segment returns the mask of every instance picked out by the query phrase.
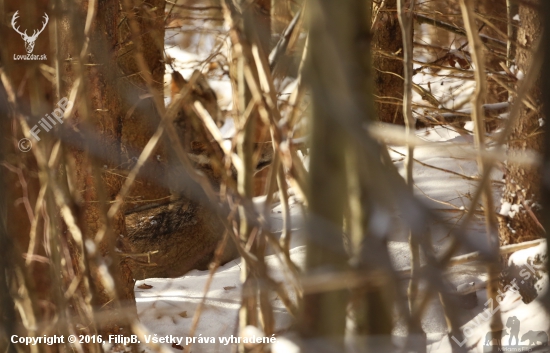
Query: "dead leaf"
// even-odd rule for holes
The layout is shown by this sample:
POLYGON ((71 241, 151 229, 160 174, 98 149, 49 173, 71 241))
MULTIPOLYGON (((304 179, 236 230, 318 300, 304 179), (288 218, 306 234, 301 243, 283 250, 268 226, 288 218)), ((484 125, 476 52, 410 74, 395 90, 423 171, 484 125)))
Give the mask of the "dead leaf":
POLYGON ((453 58, 454 57, 449 56, 451 57, 448 57, 448 61, 449 65, 453 68, 455 68, 456 62, 453 58))
POLYGON ((154 287, 151 285, 149 285, 145 283, 142 284, 137 287, 140 289, 150 289, 154 287))
POLYGON ((235 286, 226 286, 222 288, 225 290, 229 290, 234 289, 237 287, 235 286))
POLYGON ((183 311, 178 314, 178 315, 183 318, 187 318, 188 317, 187 312, 188 311, 183 311))
POLYGON ((466 60, 462 58, 458 58, 457 56, 457 61, 462 69, 470 69, 470 65, 467 60, 466 60))

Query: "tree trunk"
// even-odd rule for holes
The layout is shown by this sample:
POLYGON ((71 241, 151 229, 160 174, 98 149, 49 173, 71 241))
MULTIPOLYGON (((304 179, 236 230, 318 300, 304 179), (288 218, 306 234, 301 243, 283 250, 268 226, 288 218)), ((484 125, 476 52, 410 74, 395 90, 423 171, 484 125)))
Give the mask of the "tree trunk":
MULTIPOLYGON (((273 12, 271 0, 255 0, 255 10, 253 11, 255 18, 255 23, 254 30, 258 32, 260 42, 263 52, 268 56, 272 47, 272 30, 274 23, 272 20, 271 13, 273 12)), ((254 175, 253 186, 253 196, 264 195, 268 177, 271 169, 272 168, 268 167, 254 175)), ((261 131, 265 130, 265 126, 258 117, 256 124, 256 129, 254 141, 256 143, 262 143, 270 140, 269 132, 267 132, 263 138, 261 136, 261 131)))
MULTIPOLYGON (((506 41, 502 34, 507 35, 507 13, 506 0, 485 0, 480 2, 479 11, 483 17, 499 30, 498 31, 485 24, 481 33, 490 37, 506 41)), ((487 88, 486 103, 491 103, 506 102, 508 98, 508 91, 493 80, 489 79, 487 83, 487 88)), ((485 50, 485 64, 488 72, 499 72, 503 70, 499 63, 506 63, 505 52, 504 50, 499 53, 495 51, 485 50)), ((488 127, 495 127, 496 123, 492 123, 488 127)))
MULTIPOLYGON (((543 233, 540 226, 539 187, 541 179, 539 171, 535 168, 515 165, 507 165, 505 177, 506 183, 502 202, 511 204, 510 212, 505 217, 500 219, 500 238, 501 244, 509 244, 527 241, 540 237, 543 233)), ((523 107, 518 122, 511 135, 509 141, 509 149, 517 149, 521 151, 533 150, 537 152, 543 151, 544 134, 541 125, 543 117, 539 111, 533 111, 527 107, 523 107)), ((525 6, 520 4, 519 11, 521 23, 517 36, 518 43, 522 46, 532 49, 535 42, 540 35, 542 25, 540 15, 532 6, 525 6)), ((530 69, 529 65, 532 53, 518 46, 516 53, 516 62, 518 69, 525 73, 530 69)), ((529 92, 534 102, 541 102, 540 82, 537 82, 534 88, 529 92)))
MULTIPOLYGON (((8 213, 8 194, 6 191, 10 189, 6 181, 5 173, 0 172, 0 248, 4 252, 0 259, 0 286, 0 325, 4 331, 0 336, 0 350, 7 353, 13 353, 17 352, 16 347, 11 343, 9 339, 15 332, 15 324, 17 319, 14 301, 9 290, 12 289, 15 276, 15 258, 19 253, 13 244, 13 240, 8 231, 9 222, 7 217, 8 213)), ((0 125, 4 131, 8 131, 10 121, 8 118, 8 103, 6 93, 0 84, 0 125)), ((8 139, 2 139, 0 142, 0 161, 4 161, 6 153, 9 149, 8 139)))
MULTIPOLYGON (((543 209, 541 213, 542 215, 542 223, 545 229, 550 229, 550 142, 550 124, 544 124, 544 140, 543 161, 540 169, 541 181, 541 201, 543 209)), ((546 117, 550 116, 550 80, 546 79, 542 81, 541 98, 544 103, 544 113, 546 117)), ((544 26, 544 33, 541 43, 543 49, 544 59, 546 62, 550 57, 550 26, 544 26)), ((550 3, 544 1, 542 5, 543 23, 550 23, 550 3)), ((547 311, 550 311, 550 294, 547 290, 545 297, 541 300, 547 311)), ((550 77, 550 65, 543 65, 541 76, 545 78, 550 77)), ((546 254, 550 253, 550 240, 549 238, 550 232, 546 232, 546 254)), ((546 271, 549 272, 550 268, 550 261, 546 261, 546 271)))
MULTIPOLYGON (((84 31, 82 17, 87 9, 86 3, 71 12, 74 16, 62 31, 61 54, 63 58, 73 58, 64 62, 64 85, 62 91, 65 96, 69 94, 68 89, 79 79, 84 87, 81 99, 75 103, 75 117, 68 123, 74 128, 78 127, 84 144, 70 146, 69 151, 76 170, 74 190, 80 190, 83 231, 86 240, 97 242, 97 250, 90 250, 85 254, 78 253, 75 261, 88 259, 93 283, 94 305, 101 309, 102 319, 98 326, 103 333, 125 333, 118 330, 119 326, 127 326, 137 318, 134 293, 134 280, 126 259, 115 255, 118 251, 127 252, 119 238, 127 235, 124 214, 119 210, 112 220, 107 220, 107 209, 115 199, 125 179, 124 175, 134 164, 132 158, 137 157, 147 142, 160 119, 144 81, 137 64, 138 45, 132 40, 129 16, 122 9, 118 0, 97 2, 96 16, 91 26, 88 55, 80 58, 84 38, 80 36, 84 31), (112 289, 103 269, 104 265, 108 267, 114 285, 112 289), (103 229, 105 233, 100 240, 96 235, 103 229)), ((158 95, 163 93, 164 65, 162 59, 164 32, 164 1, 156 0, 143 6, 132 9, 141 31, 142 55, 151 72, 158 95)), ((137 178, 133 193, 149 200, 169 195, 166 187, 151 180, 137 178)), ((166 160, 159 147, 144 167, 161 180, 165 166, 161 162, 166 160)))
MULTIPOLYGON (((39 169, 32 153, 25 153, 18 149, 18 140, 24 137, 12 111, 7 102, 7 93, 2 86, 0 90, 0 114, 2 118, 0 127, 5 141, 2 145, 4 152, 0 161, 0 173, 3 174, 4 183, 9 186, 4 190, 5 202, 4 216, 7 220, 6 229, 13 252, 13 257, 19 259, 27 257, 30 243, 31 219, 40 189, 39 169)), ((28 117, 28 123, 31 127, 37 123, 38 117, 46 113, 53 102, 52 88, 47 79, 40 73, 39 66, 44 61, 17 61, 13 59, 14 55, 26 54, 25 43, 19 34, 6 21, 6 25, 0 27, 0 36, 4 44, 0 47, 2 69, 7 78, 18 92, 18 112, 28 117)), ((53 301, 51 278, 52 270, 50 265, 41 261, 27 260, 27 266, 23 262, 18 264, 20 270, 27 278, 29 288, 37 300, 45 304, 35 308, 36 320, 48 321, 53 319, 52 314, 47 308, 53 301)), ((7 21, 11 21, 17 10, 19 15, 17 22, 22 31, 36 27, 43 21, 42 17, 47 10, 48 2, 35 2, 23 4, 18 1, 4 1, 0 7, 0 16, 7 21)), ((40 241, 43 230, 41 219, 37 223, 35 246, 31 249, 34 255, 47 256, 47 246, 40 241)), ((46 30, 35 40, 34 54, 50 53, 50 42, 46 30)), ((8 250, 0 247, 4 252, 8 250)))
MULTIPOLYGON (((339 119, 374 119, 374 113, 366 107, 370 91, 370 2, 350 0, 336 2, 329 0, 310 1, 308 11, 310 26, 309 49, 306 77, 312 92, 313 112, 311 138, 311 155, 308 198, 309 207, 306 264, 306 275, 335 275, 348 269, 348 257, 343 244, 343 227, 344 211, 348 205, 348 181, 346 159, 353 150, 348 133, 345 128, 346 124, 339 119)), ((303 352, 331 351, 342 351, 345 331, 348 297, 347 290, 335 289, 320 293, 308 293, 304 295, 302 312, 300 318, 300 331, 304 341, 303 352)), ((376 309, 371 306, 373 298, 362 292, 360 302, 367 302, 367 318, 374 319, 376 309)), ((376 329, 368 324, 364 323, 374 334, 376 329)))
MULTIPOLYGON (((136 49, 135 42, 118 48, 117 55, 118 74, 120 78, 117 83, 121 97, 122 125, 117 128, 121 129, 122 166, 130 169, 156 129, 160 121, 160 117, 153 102, 153 98, 141 98, 148 93, 147 85, 139 68, 134 53, 136 49)), ((138 8, 135 18, 139 25, 142 43, 142 54, 153 78, 153 89, 162 96, 164 89, 165 62, 163 53, 164 47, 164 10, 166 2, 162 0, 148 1, 138 8)), ((139 206, 143 206, 147 204, 167 202, 170 194, 169 188, 155 180, 162 180, 168 171, 168 159, 166 146, 159 144, 149 159, 141 169, 149 171, 147 178, 139 176, 134 184, 125 204, 125 211, 129 211, 139 206)), ((124 23, 122 27, 121 34, 124 40, 129 40, 128 27, 124 23)))
POLYGON ((403 63, 399 58, 402 58, 402 34, 396 14, 397 9, 396 0, 387 0, 382 2, 384 7, 374 6, 373 13, 373 35, 372 44, 374 52, 373 59, 376 107, 379 120, 383 122, 404 125, 404 120, 402 111, 403 77, 404 70, 403 63), (377 53, 378 50, 396 55, 397 59, 392 59, 377 53))

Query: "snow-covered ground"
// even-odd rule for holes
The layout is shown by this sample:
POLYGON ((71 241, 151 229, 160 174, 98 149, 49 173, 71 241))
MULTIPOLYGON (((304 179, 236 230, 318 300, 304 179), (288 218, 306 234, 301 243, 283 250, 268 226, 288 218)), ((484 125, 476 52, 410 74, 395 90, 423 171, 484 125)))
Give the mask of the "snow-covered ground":
MULTIPOLYGON (((239 335, 237 329, 238 311, 241 299, 240 260, 234 260, 220 267, 216 272, 209 289, 205 293, 205 286, 209 277, 209 271, 192 271, 180 278, 168 279, 154 278, 138 281, 135 290, 138 312, 141 322, 156 336, 188 337, 198 305, 206 295, 196 332, 192 353, 230 352, 233 345, 220 342, 219 338, 239 335), (210 340, 211 336, 216 343, 196 343, 210 340)), ((464 217, 477 184, 477 167, 474 160, 456 158, 446 153, 434 153, 434 148, 426 146, 415 149, 415 158, 421 162, 414 165, 415 193, 445 220, 446 225, 431 224, 430 228, 435 250, 443 248, 449 240, 448 233, 449 225, 459 225, 464 217)), ((509 290, 503 294, 499 308, 504 324, 513 316, 520 320, 519 338, 530 331, 547 331, 550 322, 546 313, 537 301, 526 304, 521 300, 520 295, 509 290)), ((485 289, 477 292, 477 306, 471 309, 461 309, 460 318, 466 341, 459 343, 475 352, 484 352, 485 336, 489 329, 485 289)), ((447 335, 447 326, 438 296, 434 296, 423 316, 422 325, 428 339, 427 352, 451 352, 454 343, 447 335)), ((415 77, 415 82, 428 90, 442 102, 442 108, 467 107, 467 99, 458 103, 453 101, 457 96, 468 97, 473 89, 472 80, 460 83, 421 74, 415 77)), ((291 207, 291 226, 292 230, 291 259, 299 268, 303 267, 305 255, 302 206, 292 197, 291 207)), ((168 55, 175 59, 174 65, 187 79, 197 63, 205 59, 208 53, 191 53, 175 46, 173 38, 166 50, 168 55)), ((407 232, 396 230, 388 240, 394 269, 403 269, 409 266, 410 259, 407 232)), ((417 131, 417 136, 433 143, 450 142, 472 145, 472 139, 441 126, 417 131)), ((484 268, 471 264, 452 267, 448 278, 454 286, 471 282, 479 283, 486 280, 484 268)), ((209 82, 218 95, 220 106, 225 110, 231 109, 231 89, 227 76, 209 75, 209 82)), ((290 327, 292 319, 279 298, 274 293, 271 299, 278 331, 290 327)), ((518 251, 509 260, 519 266, 533 265, 533 259, 545 252, 545 246, 518 251)), ((272 254, 265 257, 271 274, 275 280, 287 283, 282 263, 276 255, 272 254)), ((485 239, 484 224, 481 216, 477 216, 467 230, 468 236, 475 240, 485 239)), ((270 215, 270 224, 274 233, 280 233, 283 226, 281 206, 276 203, 270 215)), ((502 172, 496 169, 492 176, 497 210, 501 209, 499 192, 502 185, 502 172)), ((294 353, 296 348, 282 336, 278 336, 273 352, 294 353)), ((390 152, 396 166, 402 171, 405 149, 396 146, 390 152)), ((394 331, 394 342, 400 345, 406 335, 406 328, 398 322, 394 331)), ((230 118, 222 129, 225 137, 229 137, 234 129, 230 118)), ((543 275, 538 284, 540 291, 545 289, 548 281, 547 276, 543 275)), ((168 349, 177 352, 188 348, 167 344, 168 349)), ((509 335, 503 338, 503 344, 508 344, 509 335)), ((424 104, 418 94, 415 99, 420 104, 424 104)), ((142 344, 146 352, 153 350, 142 344)))
MULTIPOLYGON (((209 275, 209 271, 193 271, 182 277, 174 279, 149 279, 136 282, 136 297, 139 315, 143 324, 159 336, 188 337, 197 306, 204 296, 204 289, 209 275), (144 284, 152 286, 149 290, 140 288, 144 284)), ((477 168, 474 160, 458 160, 452 157, 432 157, 429 149, 419 148, 414 156, 425 165, 415 164, 414 170, 416 193, 450 222, 459 224, 469 204, 468 196, 474 192, 477 182, 460 176, 476 176, 477 168), (459 174, 450 174, 446 169, 459 174)), ((240 275, 240 260, 234 260, 218 269, 207 295, 195 336, 214 337, 217 343, 194 344, 193 352, 231 352, 231 346, 219 342, 219 337, 237 336, 236 325, 241 294, 240 275)), ((504 323, 514 315, 521 321, 521 334, 528 331, 544 331, 550 321, 539 303, 535 301, 527 305, 519 299, 519 294, 508 291, 499 307, 504 323)), ((473 348, 472 352, 482 352, 486 333, 489 329, 489 321, 482 319, 487 316, 485 290, 479 290, 477 294, 478 299, 476 308, 461 310, 461 318, 468 336, 465 345, 473 348)), ((431 302, 423 317, 423 329, 428 334, 428 352, 450 352, 452 343, 447 336, 447 328, 442 308, 436 295, 431 302)), ((291 198, 291 223, 292 231, 291 258, 299 267, 303 266, 305 250, 303 243, 303 219, 300 205, 291 198)), ((407 239, 403 232, 397 232, 388 240, 393 263, 396 269, 402 269, 408 266, 410 260, 407 239)), ((450 280, 455 285, 471 282, 479 283, 487 279, 483 269, 472 265, 455 266, 450 273, 450 280)), ((442 127, 418 132, 419 136, 433 141, 460 140, 461 144, 470 142, 442 127)), ((291 318, 279 298, 273 293, 272 302, 278 329, 285 329, 291 324, 291 318)), ((274 254, 265 257, 273 278, 279 281, 285 281, 284 266, 274 254)), ((543 246, 516 252, 510 260, 520 265, 544 250, 543 246)), ((276 205, 271 214, 271 225, 274 232, 282 229, 281 205, 276 205)), ((437 225, 432 225, 435 249, 443 247, 448 238, 437 225)), ((472 237, 484 237, 483 220, 478 218, 471 226, 467 233, 472 237)), ((397 342, 406 335, 405 328, 397 324, 394 334, 397 342)), ((392 156, 397 166, 402 168, 402 156, 392 151, 392 156)), ((497 171, 493 176, 496 181, 502 180, 502 174, 497 171)), ((500 188, 496 183, 495 192, 496 197, 500 188)), ((547 277, 542 277, 541 285, 547 281, 547 277)), ((177 352, 178 348, 170 348, 177 352)))

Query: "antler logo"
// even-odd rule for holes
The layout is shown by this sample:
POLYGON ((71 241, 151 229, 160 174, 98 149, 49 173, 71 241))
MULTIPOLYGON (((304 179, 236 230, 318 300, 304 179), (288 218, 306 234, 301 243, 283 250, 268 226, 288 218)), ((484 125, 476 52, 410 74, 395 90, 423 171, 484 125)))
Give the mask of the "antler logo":
POLYGON ((45 13, 43 17, 46 20, 41 24, 43 24, 42 28, 38 31, 34 29, 32 36, 27 36, 27 29, 23 32, 19 31, 19 26, 16 27, 16 22, 19 17, 18 15, 18 11, 16 11, 12 18, 11 24, 15 31, 20 34, 22 38, 25 42, 25 46, 27 53, 31 54, 34 49, 35 42, 40 33, 44 30, 49 20, 49 16, 45 13))

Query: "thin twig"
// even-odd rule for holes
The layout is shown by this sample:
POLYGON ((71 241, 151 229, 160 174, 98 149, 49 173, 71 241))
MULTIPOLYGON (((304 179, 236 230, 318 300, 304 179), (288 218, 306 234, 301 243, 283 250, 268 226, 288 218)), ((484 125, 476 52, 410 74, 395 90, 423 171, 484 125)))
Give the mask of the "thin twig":
MULTIPOLYGON (((485 99, 486 89, 485 66, 483 51, 483 46, 479 35, 475 27, 475 18, 473 10, 474 4, 472 0, 461 0, 460 5, 463 15, 466 30, 470 47, 470 51, 475 68, 476 85, 472 99, 472 120, 475 126, 474 131, 474 140, 477 148, 481 151, 485 151, 485 129, 484 114, 482 108, 485 99)), ((487 183, 483 189, 483 197, 482 195, 488 241, 490 248, 493 249, 499 245, 497 218, 495 214, 491 184, 487 183)), ((488 272, 489 284, 487 289, 488 295, 492 300, 491 311, 496 303, 497 295, 496 278, 498 275, 498 263, 493 263, 488 265, 488 272)), ((500 313, 498 313, 491 318, 491 331, 497 331, 502 329, 502 322, 500 313)), ((478 167, 480 174, 483 174, 485 168, 483 159, 480 154, 478 160, 478 167)), ((475 203, 470 207, 475 209, 475 203)))

